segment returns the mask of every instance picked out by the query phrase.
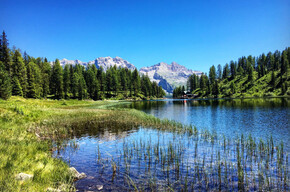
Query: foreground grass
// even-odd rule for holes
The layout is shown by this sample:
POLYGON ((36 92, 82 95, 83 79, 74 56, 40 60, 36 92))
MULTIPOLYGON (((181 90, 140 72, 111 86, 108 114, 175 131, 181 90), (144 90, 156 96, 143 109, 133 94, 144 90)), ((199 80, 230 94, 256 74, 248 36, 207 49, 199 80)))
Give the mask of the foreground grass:
POLYGON ((194 132, 193 128, 176 122, 159 119, 136 110, 131 109, 115 108, 125 102, 109 101, 78 101, 74 100, 62 101, 48 100, 26 99, 19 97, 11 97, 8 101, 0 100, 0 191, 46 191, 48 187, 58 188, 60 185, 67 184, 66 190, 75 190, 72 187, 73 180, 68 170, 68 165, 60 160, 51 157, 52 141, 57 141, 63 138, 69 137, 76 131, 87 126, 92 126, 99 127, 103 124, 116 124, 127 126, 139 126, 141 125, 149 127, 153 126, 158 129, 179 132, 186 132, 190 134, 194 132), (33 179, 25 182, 16 180, 15 176, 22 172, 34 175, 33 179))

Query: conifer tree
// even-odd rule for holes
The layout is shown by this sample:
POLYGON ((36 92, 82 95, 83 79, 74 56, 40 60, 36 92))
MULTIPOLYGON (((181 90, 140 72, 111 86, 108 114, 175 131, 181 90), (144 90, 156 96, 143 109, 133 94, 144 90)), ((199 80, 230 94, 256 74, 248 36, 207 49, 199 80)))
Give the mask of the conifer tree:
POLYGON ((48 96, 49 92, 49 88, 50 80, 51 66, 48 62, 46 58, 45 59, 43 65, 42 72, 41 70, 42 80, 42 97, 46 98, 48 96))
POLYGON ((86 83, 84 77, 81 75, 79 79, 78 88, 78 99, 81 100, 82 100, 87 98, 87 92, 86 83))
POLYGON ((36 98, 37 96, 36 84, 35 82, 34 69, 33 69, 35 64, 33 62, 29 62, 27 66, 27 80, 28 84, 27 89, 27 97, 30 98, 36 98))
POLYGON ((234 79, 236 76, 236 67, 234 62, 232 61, 231 60, 230 65, 231 79, 234 79))
POLYGON ((274 68, 272 71, 271 78, 271 84, 273 89, 275 89, 276 85, 276 77, 274 72, 274 68))
POLYGON ((251 66, 249 66, 248 79, 249 82, 252 82, 254 79, 253 67, 251 66))
POLYGON ((26 68, 24 63, 23 59, 19 50, 15 50, 15 51, 12 58, 13 62, 12 63, 12 73, 13 77, 16 77, 21 87, 22 92, 21 90, 23 96, 26 96, 27 80, 26 68))
POLYGON ((23 96, 23 93, 22 88, 17 77, 18 76, 14 76, 12 80, 12 94, 18 96, 23 96))
POLYGON ((139 93, 141 85, 141 80, 138 72, 137 69, 135 69, 132 74, 132 82, 134 91, 134 95, 137 96, 139 93))
POLYGON ((0 98, 5 99, 5 100, 9 98, 10 97, 12 93, 11 86, 11 80, 9 74, 6 69, 2 62, 0 60, 0 98))
POLYGON ((51 86, 52 92, 58 100, 63 98, 63 70, 58 59, 56 59, 54 63, 52 68, 51 81, 51 86))
POLYGON ((64 96, 66 99, 69 98, 69 94, 71 86, 70 83, 71 85, 70 78, 70 72, 69 65, 65 65, 63 75, 63 82, 64 96))
POLYGON ((2 62, 5 67, 5 68, 9 75, 12 75, 10 74, 11 72, 11 58, 9 46, 8 40, 6 35, 5 31, 3 31, 1 36, 0 39, 0 61, 2 61, 2 62))
POLYGON ((217 77, 220 81, 222 78, 222 68, 220 64, 219 64, 217 68, 217 77))
POLYGON ((229 66, 227 63, 224 67, 223 72, 223 79, 224 79, 228 78, 229 74, 230 69, 229 71, 229 66))
POLYGON ((213 84, 215 82, 216 78, 216 70, 214 65, 213 64, 211 68, 210 66, 209 77, 210 84, 213 84))
POLYGON ((78 97, 77 96, 78 91, 79 77, 79 76, 77 72, 74 72, 73 77, 71 82, 72 86, 71 88, 72 90, 71 89, 74 98, 78 97))
POLYGON ((237 93, 236 92, 236 87, 234 82, 231 82, 230 86, 231 90, 231 94, 237 93))

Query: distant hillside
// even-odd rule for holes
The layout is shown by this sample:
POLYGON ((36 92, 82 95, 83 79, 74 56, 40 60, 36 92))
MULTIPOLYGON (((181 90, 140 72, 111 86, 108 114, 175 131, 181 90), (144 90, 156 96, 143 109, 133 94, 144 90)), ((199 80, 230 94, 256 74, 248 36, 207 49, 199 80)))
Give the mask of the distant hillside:
POLYGON ((203 74, 199 77, 195 75, 191 75, 188 79, 188 87, 177 87, 173 92, 173 96, 178 98, 186 96, 185 95, 184 91, 188 91, 196 97, 213 97, 217 98, 230 97, 247 97, 282 96, 290 96, 290 82, 289 78, 290 70, 289 62, 290 58, 290 49, 289 47, 281 52, 277 50, 275 53, 271 53, 263 54, 257 57, 250 56, 246 57, 244 56, 240 58, 235 62, 230 60, 230 64, 225 64, 223 68, 219 65, 216 70, 215 66, 212 66, 209 71, 208 76, 203 74))

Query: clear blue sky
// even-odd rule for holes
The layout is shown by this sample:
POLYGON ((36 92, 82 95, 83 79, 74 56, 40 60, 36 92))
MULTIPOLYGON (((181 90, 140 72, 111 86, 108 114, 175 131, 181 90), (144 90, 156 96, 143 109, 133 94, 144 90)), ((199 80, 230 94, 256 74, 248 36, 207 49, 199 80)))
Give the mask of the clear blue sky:
POLYGON ((195 1, 191 0, 177 0, 173 1, 167 0, 88 0, 70 1, 58 0, 36 1, 0 0, 0 30, 6 31, 11 46, 15 46, 35 57, 46 57, 50 60, 57 58, 78 59, 85 61, 93 60, 98 57, 110 56, 112 57, 119 56, 134 64, 138 68, 162 62, 170 63, 175 61, 189 68, 207 72, 211 65, 224 64, 239 57, 251 54, 255 56, 270 51, 281 50, 290 45, 290 0, 230 0, 226 1, 208 0, 195 1))

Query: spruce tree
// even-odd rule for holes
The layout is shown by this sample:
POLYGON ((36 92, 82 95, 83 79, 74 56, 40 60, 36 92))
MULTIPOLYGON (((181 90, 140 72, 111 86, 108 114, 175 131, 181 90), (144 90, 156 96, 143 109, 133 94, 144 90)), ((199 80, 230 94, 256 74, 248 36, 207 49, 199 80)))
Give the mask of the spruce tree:
POLYGON ((3 65, 4 65, 6 70, 9 74, 10 76, 11 70, 11 58, 9 46, 8 40, 6 34, 4 30, 3 32, 0 39, 1 40, 0 45, 0 61, 2 61, 3 65))
POLYGON ((49 87, 50 83, 51 67, 51 66, 46 59, 45 59, 41 73, 42 77, 42 97, 46 98, 48 96, 50 88, 49 87))
POLYGON ((83 76, 80 76, 78 86, 78 99, 81 100, 86 99, 87 97, 87 89, 85 80, 83 76))
POLYGON ((5 99, 5 100, 9 98, 10 97, 12 93, 11 80, 8 72, 7 72, 5 67, 1 61, 0 62, 0 98, 5 99))
POLYGON ((12 94, 18 96, 23 96, 23 93, 22 88, 19 81, 17 76, 14 76, 12 80, 12 94))
POLYGON ((135 97, 136 96, 138 96, 140 90, 141 84, 141 80, 138 72, 137 69, 135 69, 132 74, 132 80, 134 92, 135 97))
POLYGON ((70 79, 70 72, 69 65, 65 65, 63 75, 63 83, 64 95, 66 99, 69 98, 69 94, 71 85, 69 84, 71 84, 70 79))
POLYGON ((21 87, 23 97, 24 96, 26 96, 27 80, 26 67, 23 60, 22 56, 19 50, 15 50, 15 51, 12 58, 12 73, 13 77, 16 77, 19 82, 19 83, 21 87))
POLYGON ((51 86, 52 92, 58 100, 63 98, 63 70, 58 59, 56 59, 54 63, 52 68, 51 81, 51 86))
POLYGON ((230 65, 231 79, 234 79, 236 76, 236 67, 234 62, 232 61, 231 60, 230 65))
POLYGON ((73 77, 71 82, 72 86, 71 87, 72 91, 71 89, 74 98, 78 97, 77 96, 78 91, 79 77, 79 76, 77 72, 74 72, 73 77))
POLYGON ((271 85, 273 89, 274 90, 276 86, 276 77, 274 72, 274 68, 272 71, 271 78, 271 85))
POLYGON ((211 68, 210 66, 209 77, 210 84, 213 84, 215 82, 216 78, 216 70, 214 65, 213 64, 211 68))
POLYGON ((27 80, 28 84, 27 89, 27 97, 30 98, 35 98, 37 97, 37 93, 35 80, 34 69, 33 69, 35 64, 33 62, 29 62, 27 66, 27 80))
POLYGON ((249 66, 248 79, 249 82, 252 82, 254 79, 253 67, 251 66, 249 66))

